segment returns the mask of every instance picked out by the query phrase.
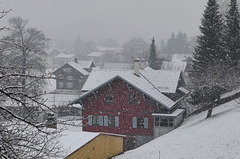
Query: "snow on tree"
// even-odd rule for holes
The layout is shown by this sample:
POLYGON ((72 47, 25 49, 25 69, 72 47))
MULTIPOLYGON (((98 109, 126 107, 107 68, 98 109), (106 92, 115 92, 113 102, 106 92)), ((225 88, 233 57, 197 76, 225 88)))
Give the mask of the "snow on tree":
POLYGON ((208 113, 207 117, 210 117, 216 100, 219 99, 219 92, 215 96, 215 88, 222 88, 224 83, 226 82, 228 72, 228 68, 226 65, 227 59, 224 51, 223 38, 223 33, 224 22, 222 16, 219 11, 219 6, 216 0, 208 0, 206 7, 203 14, 203 18, 201 20, 201 24, 200 29, 201 35, 197 37, 197 44, 194 49, 195 50, 194 57, 192 61, 191 80, 195 89, 195 93, 199 90, 202 95, 207 97, 200 99, 199 103, 204 103, 208 102, 209 106, 208 113), (208 88, 204 90, 200 87, 208 88))
POLYGON ((224 40, 225 44, 224 43, 227 59, 227 64, 229 64, 231 68, 232 67, 237 66, 240 59, 240 32, 239 13, 238 9, 237 0, 231 0, 230 3, 228 11, 226 14, 226 23, 224 40))
POLYGON ((192 73, 193 77, 197 80, 192 80, 198 82, 201 80, 199 77, 204 77, 205 72, 211 67, 216 65, 217 64, 223 64, 226 60, 225 55, 223 51, 223 36, 222 32, 223 26, 223 20, 221 15, 219 12, 219 6, 216 1, 217 0, 209 0, 207 4, 206 8, 203 14, 203 17, 201 21, 201 26, 199 27, 202 34, 198 36, 197 41, 197 45, 195 46, 195 50, 193 62, 193 71, 192 73))
POLYGON ((59 130, 52 130, 46 129, 39 119, 40 115, 42 111, 51 110, 50 108, 46 106, 39 90, 43 86, 45 78, 51 78, 51 76, 46 74, 41 63, 40 53, 46 45, 47 40, 44 34, 35 28, 27 28, 28 21, 23 19, 20 17, 14 17, 9 20, 10 27, 9 27, 7 36, 3 37, 0 41, 0 94, 1 98, 0 107, 0 158, 22 159, 59 157, 61 150, 58 144, 59 130))
POLYGON ((130 62, 134 61, 135 58, 147 59, 148 52, 149 46, 149 44, 148 44, 142 39, 138 37, 139 38, 133 38, 127 42, 123 44, 122 49, 122 54, 125 61, 126 62, 130 62))

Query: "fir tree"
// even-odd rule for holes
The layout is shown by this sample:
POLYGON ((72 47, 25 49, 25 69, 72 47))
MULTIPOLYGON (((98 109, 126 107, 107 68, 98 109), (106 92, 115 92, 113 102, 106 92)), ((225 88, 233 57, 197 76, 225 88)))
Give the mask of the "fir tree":
POLYGON ((228 12, 226 14, 226 25, 224 43, 225 41, 225 49, 228 61, 227 61, 229 65, 233 67, 238 65, 238 61, 240 60, 240 33, 239 18, 239 14, 238 9, 237 0, 231 0, 230 3, 228 12))
POLYGON ((222 43, 223 36, 222 31, 224 23, 223 24, 223 19, 219 11, 219 6, 216 1, 217 0, 209 0, 207 4, 203 14, 203 18, 201 20, 200 32, 201 32, 200 36, 198 36, 197 40, 197 44, 195 48, 194 49, 195 51, 193 63, 193 73, 192 75, 198 79, 200 78, 198 77, 204 76, 204 74, 209 68, 210 67, 220 64, 224 63, 226 61, 225 56, 223 50, 222 43))
POLYGON ((156 69, 157 67, 156 60, 157 62, 157 56, 156 51, 155 40, 153 37, 152 42, 150 48, 149 64, 149 65, 152 69, 156 69))

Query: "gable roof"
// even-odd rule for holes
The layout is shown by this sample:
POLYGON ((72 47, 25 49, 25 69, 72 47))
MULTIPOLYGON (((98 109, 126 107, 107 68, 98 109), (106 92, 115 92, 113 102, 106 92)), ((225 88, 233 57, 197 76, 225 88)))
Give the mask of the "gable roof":
POLYGON ((93 63, 93 61, 78 61, 79 64, 84 68, 90 68, 93 63))
POLYGON ((103 68, 104 69, 132 69, 133 67, 133 63, 104 63, 103 68))
POLYGON ((84 94, 78 99, 72 102, 72 104, 76 103, 83 98, 87 96, 92 92, 104 86, 108 83, 118 78, 119 78, 127 83, 144 94, 155 100, 159 103, 164 106, 168 109, 170 109, 177 103, 172 100, 163 94, 161 93, 166 92, 170 93, 171 92, 175 93, 175 92, 177 88, 178 81, 180 74, 180 72, 173 71, 151 70, 144 71, 140 71, 140 76, 136 76, 134 73, 134 70, 125 70, 127 71, 121 70, 94 70, 90 73, 89 77, 84 85, 82 90, 88 91, 88 92, 84 94), (175 78, 178 80, 171 80, 171 78, 175 78), (162 78, 163 80, 160 79, 162 78))
MULTIPOLYGON (((132 69, 134 68, 134 64, 132 63, 104 63, 103 68, 104 69, 132 69)), ((144 62, 140 62, 139 64, 141 69, 145 69, 148 65, 148 63, 143 61, 144 62)))
POLYGON ((92 52, 90 53, 86 56, 93 57, 100 57, 106 54, 106 52, 92 52))
POLYGON ((74 62, 67 62, 67 64, 68 64, 77 70, 84 75, 88 75, 89 74, 86 70, 85 71, 81 65, 74 62))
POLYGON ((63 53, 58 55, 57 54, 56 58, 72 58, 76 56, 76 54, 65 54, 63 53))
POLYGON ((55 72, 61 68, 66 65, 69 65, 75 69, 82 74, 86 76, 87 75, 89 74, 86 70, 85 71, 81 65, 74 62, 68 62, 66 63, 60 67, 53 71, 53 74, 55 74, 55 72))
MULTIPOLYGON (((166 93, 175 93, 177 88, 178 81, 180 76, 180 71, 166 70, 139 70, 143 77, 144 76, 160 90, 161 92, 166 93)), ((90 74, 82 89, 82 91, 88 91, 93 89, 102 83, 117 75, 131 74, 134 75, 134 70, 114 70, 106 69, 104 70, 93 70, 90 74)))

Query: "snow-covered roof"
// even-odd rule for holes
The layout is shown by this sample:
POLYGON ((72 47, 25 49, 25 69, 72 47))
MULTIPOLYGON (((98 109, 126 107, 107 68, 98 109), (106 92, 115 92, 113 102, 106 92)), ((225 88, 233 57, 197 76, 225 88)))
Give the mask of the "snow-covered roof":
POLYGON ((126 137, 126 135, 122 135, 109 133, 105 133, 87 132, 81 131, 77 130, 77 131, 70 130, 66 130, 62 132, 61 131, 61 136, 59 140, 60 144, 67 153, 67 156, 71 154, 77 150, 82 147, 95 138, 100 135, 104 135, 120 137, 126 137))
POLYGON ((192 54, 174 54, 172 58, 172 62, 177 62, 186 61, 187 58, 191 58, 192 56, 192 54))
POLYGON ((57 58, 72 58, 76 56, 76 54, 60 54, 55 57, 57 58))
POLYGON ((92 52, 90 53, 86 56, 93 57, 100 57, 106 54, 105 52, 92 52))
POLYGON ((100 52, 111 51, 115 51, 119 48, 113 47, 98 47, 100 46, 97 47, 100 52))
MULTIPOLYGON (((103 68, 104 69, 133 69, 134 65, 133 63, 104 63, 103 68)), ((139 65, 140 63, 140 68, 143 69, 145 69, 148 65, 148 63, 146 62, 140 62, 139 65)))
POLYGON ((67 62, 67 64, 68 64, 80 72, 84 75, 88 75, 89 74, 86 70, 85 71, 81 65, 74 62, 67 62))
POLYGON ((176 109, 175 111, 170 114, 166 114, 165 112, 165 114, 161 113, 153 113, 152 116, 156 116, 167 117, 176 117, 185 111, 184 109, 176 109))
POLYGON ((78 61, 79 64, 84 68, 90 68, 93 62, 94 61, 78 61))
POLYGON ((59 140, 62 147, 69 153, 66 155, 69 155, 87 143, 93 139, 97 136, 99 135, 99 133, 85 132, 79 131, 81 132, 73 131, 66 130, 61 133, 61 135, 62 135, 59 140))
MULTIPOLYGON (((140 70, 140 73, 144 76, 157 88, 162 92, 165 93, 175 93, 177 88, 178 81, 180 76, 180 71, 164 70, 140 70)), ((88 91, 94 89, 94 88, 108 80, 117 75, 122 75, 127 74, 134 75, 134 70, 115 70, 107 69, 104 69, 100 70, 93 70, 90 74, 82 89, 82 91, 88 91)))
POLYGON ((183 61, 175 62, 163 61, 161 67, 162 70, 176 70, 183 71, 184 73, 187 63, 188 62, 183 61))
POLYGON ((162 94, 163 92, 168 93, 175 93, 177 88, 178 80, 180 75, 179 71, 154 70, 146 70, 148 71, 142 70, 140 72, 140 77, 139 77, 134 74, 134 70, 93 70, 90 74, 82 89, 84 91, 89 91, 81 96, 80 98, 82 98, 92 91, 96 90, 100 87, 113 80, 117 78, 119 78, 125 81, 129 84, 137 89, 155 100, 169 109, 173 107, 176 103, 169 98, 162 94))
POLYGON ((49 53, 52 54, 58 54, 56 55, 61 54, 65 54, 63 52, 56 49, 54 49, 49 53))
POLYGON ((103 68, 104 69, 132 69, 133 67, 133 63, 104 63, 103 68))
POLYGON ((178 83, 180 76, 180 71, 170 70, 143 70, 139 72, 144 76, 156 87, 163 93, 175 93, 177 88, 178 83))

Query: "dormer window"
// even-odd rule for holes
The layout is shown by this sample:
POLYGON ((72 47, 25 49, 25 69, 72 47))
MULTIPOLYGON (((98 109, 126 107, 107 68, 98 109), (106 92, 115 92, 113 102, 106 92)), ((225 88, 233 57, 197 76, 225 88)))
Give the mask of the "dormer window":
POLYGON ((109 104, 113 104, 113 93, 111 92, 106 92, 105 95, 105 103, 109 104))

